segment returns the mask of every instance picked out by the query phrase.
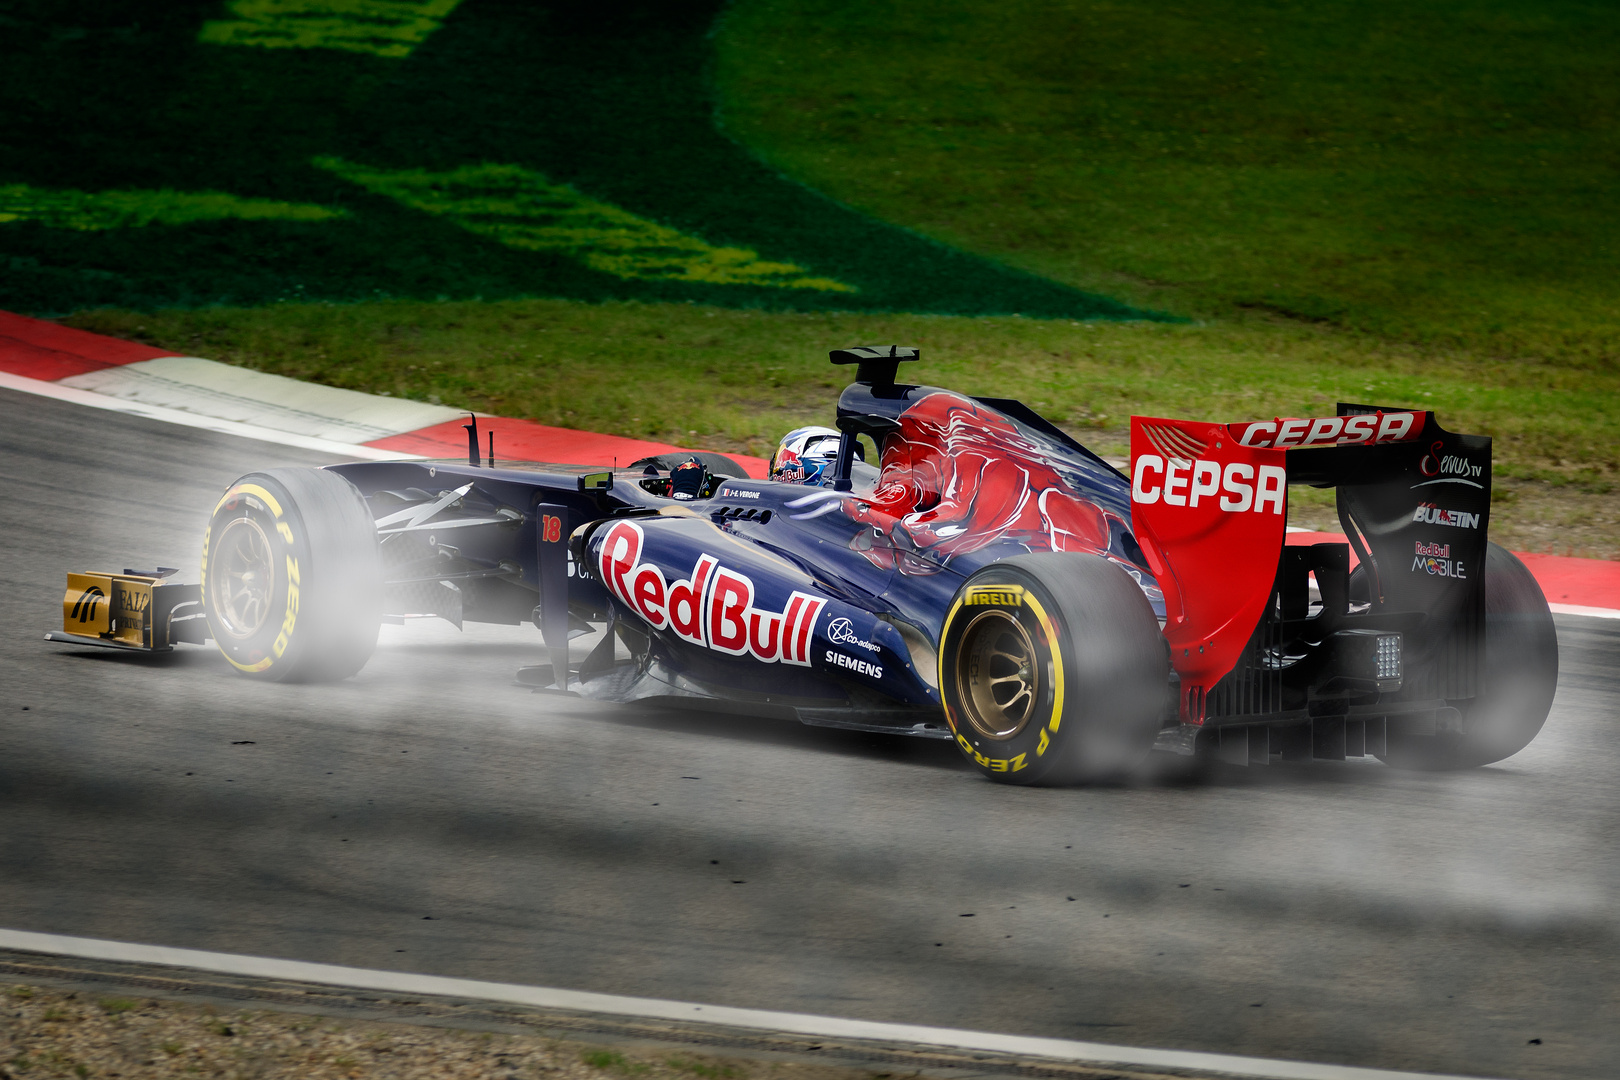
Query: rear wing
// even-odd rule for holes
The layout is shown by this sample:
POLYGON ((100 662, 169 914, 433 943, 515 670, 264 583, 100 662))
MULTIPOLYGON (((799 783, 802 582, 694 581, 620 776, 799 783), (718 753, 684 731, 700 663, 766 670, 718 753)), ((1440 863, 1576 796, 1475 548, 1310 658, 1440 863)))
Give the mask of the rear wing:
POLYGON ((1411 702, 1467 699, 1476 693, 1483 628, 1483 584, 1491 490, 1491 439, 1442 429, 1432 413, 1341 403, 1337 416, 1226 424, 1134 417, 1130 425, 1133 529, 1164 592, 1173 667, 1181 680, 1181 720, 1193 724, 1244 717, 1262 720, 1309 711, 1311 695, 1276 674, 1289 641, 1320 641, 1325 633, 1354 629, 1403 633, 1406 674, 1395 698, 1411 702), (1288 486, 1335 487, 1337 512, 1348 542, 1285 548, 1288 486), (1355 602, 1350 596, 1351 551, 1359 570, 1355 602), (1314 578, 1321 607, 1312 609, 1308 592, 1314 578))

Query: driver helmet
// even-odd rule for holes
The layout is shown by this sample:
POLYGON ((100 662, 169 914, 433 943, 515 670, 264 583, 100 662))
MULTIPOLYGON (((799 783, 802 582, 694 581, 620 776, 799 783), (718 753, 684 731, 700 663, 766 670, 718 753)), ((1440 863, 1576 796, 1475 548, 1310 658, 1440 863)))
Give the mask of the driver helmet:
POLYGON ((821 486, 830 481, 841 438, 837 430, 825 427, 811 426, 793 430, 783 437, 770 461, 770 479, 783 482, 821 486))

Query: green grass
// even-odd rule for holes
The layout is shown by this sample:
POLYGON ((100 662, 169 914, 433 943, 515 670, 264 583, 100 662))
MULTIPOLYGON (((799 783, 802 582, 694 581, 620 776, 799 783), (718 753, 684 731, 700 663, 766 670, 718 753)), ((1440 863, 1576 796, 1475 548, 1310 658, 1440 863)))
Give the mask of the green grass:
MULTIPOLYGON (((190 38, 202 5, 149 31, 192 72, 179 94, 214 93, 177 134, 207 160, 191 187, 223 191, 234 174, 264 181, 239 193, 344 208, 340 223, 234 222, 77 235, 18 223, 17 290, 139 310, 81 310, 71 324, 317 382, 682 444, 765 454, 792 425, 828 421, 840 375, 824 362, 828 347, 896 342, 923 346, 916 378, 973 392, 1021 397, 1104 453, 1123 454, 1130 413, 1227 420, 1325 412, 1339 399, 1434 408, 1448 427, 1496 437, 1497 537, 1520 548, 1620 555, 1620 219, 1612 181, 1620 161, 1619 7, 1568 3, 1187 3, 1173 8, 1105 3, 740 0, 704 39, 714 0, 693 0, 626 17, 527 12, 464 4, 403 65, 340 52, 213 56, 190 38), (1098 293, 1188 318, 1182 324, 851 312, 847 293, 735 287, 724 295, 673 281, 628 291, 575 256, 480 242, 463 219, 550 243, 549 225, 471 214, 469 196, 436 216, 379 194, 360 196, 312 163, 323 153, 366 163, 391 184, 501 161, 523 166, 523 191, 564 192, 569 205, 645 232, 655 222, 859 285, 870 309, 1052 312, 1098 293), (1030 283, 997 265, 1043 276, 1056 290, 1034 307, 1008 307, 1000 290, 1030 283), (161 296, 94 275, 138 267, 170 291, 161 296), (324 297, 361 302, 213 306, 227 298, 324 297), (551 103, 545 115, 505 107, 518 98, 551 103), (915 234, 999 261, 971 261, 915 234), (247 252, 220 276, 220 252, 247 252), (251 114, 251 140, 227 125, 251 114), (490 105, 469 126, 467 101, 490 105)), ((26 56, 49 109, 14 112, 12 150, 0 146, 0 178, 85 191, 176 185, 127 102, 107 103, 100 136, 118 154, 85 157, 61 108, 86 111, 63 74, 86 59, 83 38, 62 34, 26 56)), ((1293 506, 1317 525, 1332 520, 1324 499, 1300 490, 1293 506)), ((150 63, 132 46, 116 62, 150 63)))
POLYGON ((1206 0, 1170 5, 1073 2, 750 0, 731 9, 717 38, 719 83, 726 126, 786 173, 872 214, 1066 283, 1185 314, 1221 318, 1248 307, 1420 343, 1461 344, 1485 356, 1532 357, 1614 373, 1620 352, 1620 215, 1614 178, 1620 162, 1620 83, 1612 75, 1620 44, 1620 7, 1571 0, 1321 0, 1313 4, 1206 0))
POLYGON ((707 1080, 734 1080, 741 1075, 739 1070, 729 1065, 721 1064, 711 1064, 680 1057, 671 1057, 664 1063, 670 1068, 680 1072, 689 1073, 707 1080))
POLYGON ((0 308, 50 316, 86 307, 244 306, 286 300, 569 298, 681 301, 770 310, 861 310, 1141 318, 1145 312, 930 240, 854 211, 777 174, 715 128, 708 76, 713 50, 708 34, 724 0, 489 3, 322 3, 322 18, 270 0, 175 0, 132 17, 124 5, 14 0, 0 12, 0 308))
POLYGON ((611 1070, 632 1076, 643 1074, 650 1071, 651 1066, 642 1062, 632 1061, 619 1052, 606 1050, 588 1050, 581 1053, 581 1061, 591 1067, 604 1070, 611 1070))
MULTIPOLYGON (((1020 397, 1101 453, 1124 457, 1131 413, 1222 420, 1329 413, 1339 399, 1435 409, 1448 428, 1494 435, 1497 484, 1493 537, 1515 549, 1620 557, 1620 411, 1613 409, 1613 375, 1549 362, 1484 358, 1470 350, 1404 343, 1320 325, 1245 316, 1198 325, 839 313, 772 313, 691 305, 525 300, 499 302, 288 304, 265 308, 86 312, 66 320, 71 325, 315 382, 688 446, 767 455, 783 432, 804 423, 831 423, 834 399, 847 374, 825 362, 828 348, 863 343, 916 343, 925 357, 907 375, 972 393, 1020 397)), ((1289 497, 1295 524, 1332 527, 1330 494, 1299 487, 1289 497)))
POLYGON ((775 314, 683 305, 532 300, 490 303, 306 305, 145 313, 102 311, 72 317, 70 324, 310 381, 624 435, 766 455, 783 432, 800 423, 830 423, 834 399, 848 374, 825 361, 829 347, 890 342, 920 345, 925 360, 906 371, 909 377, 974 393, 1019 397, 1102 451, 1124 454, 1130 413, 1223 420, 1330 413, 1339 399, 1435 409, 1450 428, 1496 435, 1499 470, 1541 470, 1572 482, 1606 483, 1619 463, 1620 415, 1609 407, 1613 380, 1605 373, 1545 363, 1496 361, 1321 328, 1255 319, 1191 325, 836 313, 775 314))

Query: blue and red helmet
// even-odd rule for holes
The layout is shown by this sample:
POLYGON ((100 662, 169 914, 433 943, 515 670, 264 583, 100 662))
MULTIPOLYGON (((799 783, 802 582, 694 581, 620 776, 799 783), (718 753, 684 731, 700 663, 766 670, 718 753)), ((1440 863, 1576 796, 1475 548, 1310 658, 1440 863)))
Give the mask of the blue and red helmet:
POLYGON ((812 426, 796 429, 788 433, 781 441, 770 462, 770 478, 775 481, 822 486, 830 481, 841 437, 838 431, 825 427, 812 426))

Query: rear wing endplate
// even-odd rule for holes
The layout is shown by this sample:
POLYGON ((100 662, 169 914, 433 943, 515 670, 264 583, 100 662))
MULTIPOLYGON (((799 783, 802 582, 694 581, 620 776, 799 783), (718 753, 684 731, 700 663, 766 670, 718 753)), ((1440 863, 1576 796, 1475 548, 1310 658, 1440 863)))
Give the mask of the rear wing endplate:
POLYGON ((1230 425, 1141 417, 1131 420, 1132 527, 1165 594, 1167 618, 1164 630, 1182 686, 1182 720, 1201 723, 1206 693, 1237 664, 1262 616, 1281 603, 1281 572, 1289 484, 1336 488, 1337 514, 1366 582, 1366 598, 1374 611, 1420 613, 1424 632, 1409 647, 1414 670, 1430 671, 1432 686, 1411 685, 1410 693, 1449 698, 1470 697, 1477 679, 1477 639, 1483 616, 1483 584, 1491 490, 1491 439, 1443 430, 1432 413, 1341 403, 1336 417, 1284 419, 1230 425), (1461 652, 1451 661, 1424 663, 1424 653, 1461 652))

